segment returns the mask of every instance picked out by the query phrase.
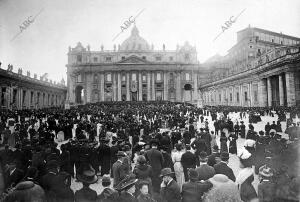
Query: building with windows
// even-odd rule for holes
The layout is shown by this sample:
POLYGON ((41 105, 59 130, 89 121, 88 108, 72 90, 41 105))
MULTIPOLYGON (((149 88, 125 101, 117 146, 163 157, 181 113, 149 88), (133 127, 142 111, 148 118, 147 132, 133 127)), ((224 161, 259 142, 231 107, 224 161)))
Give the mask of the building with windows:
POLYGON ((202 93, 202 98, 205 105, 225 105, 251 107, 282 106, 289 106, 300 105, 300 38, 294 37, 257 28, 249 27, 237 33, 237 44, 232 47, 224 57, 217 55, 211 58, 204 66, 210 69, 210 72, 200 85, 200 89, 202 93))
POLYGON ((90 51, 90 46, 84 47, 79 42, 75 48, 69 47, 67 70, 67 83, 68 93, 67 100, 72 104, 78 104, 93 103, 103 101, 145 101, 162 100, 195 103, 199 100, 198 94, 199 82, 202 78, 204 70, 201 69, 197 60, 197 55, 196 48, 192 46, 187 42, 182 46, 177 46, 176 50, 167 50, 163 44, 162 50, 154 50, 153 44, 150 46, 146 40, 141 37, 136 26, 134 26, 129 37, 119 46, 114 45, 113 50, 105 50, 101 45, 101 50, 95 51, 90 51))
POLYGON ((26 75, 22 75, 22 69, 18 68, 18 73, 14 73, 12 65, 9 65, 8 69, 6 70, 0 68, 0 105, 2 110, 7 109, 36 109, 52 107, 63 107, 65 102, 67 90, 65 84, 63 80, 59 83, 53 82, 49 80, 42 76, 38 79, 36 73, 32 78, 28 70, 26 75))

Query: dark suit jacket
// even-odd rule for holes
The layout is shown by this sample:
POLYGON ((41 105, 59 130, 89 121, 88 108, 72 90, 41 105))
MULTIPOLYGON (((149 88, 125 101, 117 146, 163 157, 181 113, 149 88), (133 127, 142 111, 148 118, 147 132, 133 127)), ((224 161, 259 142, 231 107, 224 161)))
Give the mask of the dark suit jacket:
POLYGON ((214 167, 216 174, 223 174, 225 175, 230 179, 235 182, 236 179, 232 169, 229 167, 228 166, 226 163, 222 162, 219 163, 215 165, 214 166, 214 167))
POLYGON ((213 185, 209 182, 207 181, 203 181, 205 182, 188 182, 183 184, 182 191, 182 202, 201 202, 203 194, 209 190, 213 185))
POLYGON ((83 187, 83 188, 75 192, 75 202, 96 202, 97 200, 97 192, 93 190, 88 187, 83 187))
POLYGON ((173 180, 165 187, 162 187, 160 191, 161 196, 163 200, 163 201, 168 202, 181 202, 181 198, 180 189, 177 183, 173 180))
POLYGON ((24 175, 24 174, 23 170, 16 168, 12 174, 9 173, 9 171, 6 171, 5 178, 5 187, 7 188, 11 186, 11 185, 15 186, 23 179, 24 175))
POLYGON ((113 165, 112 167, 113 177, 114 175, 113 181, 114 179, 113 184, 114 187, 118 185, 121 180, 125 177, 125 171, 124 166, 120 161, 116 161, 113 165))
POLYGON ((137 202, 137 199, 133 196, 130 194, 126 192, 122 192, 118 200, 118 202, 137 202))
POLYGON ((162 153, 158 150, 153 148, 151 149, 150 150, 146 152, 145 156, 146 158, 149 162, 152 167, 154 175, 159 175, 161 170, 163 167, 164 160, 163 157, 162 153))
POLYGON ((212 167, 206 164, 204 164, 200 165, 200 166, 196 168, 197 174, 198 172, 199 178, 197 179, 202 180, 207 180, 215 175, 215 169, 212 167))

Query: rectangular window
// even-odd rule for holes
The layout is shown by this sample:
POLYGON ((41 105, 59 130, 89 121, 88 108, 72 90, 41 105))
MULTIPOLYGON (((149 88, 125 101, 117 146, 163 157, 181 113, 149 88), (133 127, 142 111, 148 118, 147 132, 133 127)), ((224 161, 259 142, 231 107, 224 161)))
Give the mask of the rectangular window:
POLYGON ((126 82, 124 81, 126 81, 126 76, 124 75, 122 75, 122 81, 126 82))
POLYGON ((219 100, 221 103, 221 94, 219 94, 219 100))
POLYGON ((82 75, 80 74, 79 75, 78 74, 76 78, 77 82, 82 82, 82 75))
POLYGON ((232 102, 232 93, 230 93, 230 102, 232 102))
POLYGON ((245 101, 249 101, 248 100, 247 92, 244 92, 245 100, 245 101))
POLYGON ((157 73, 156 78, 157 81, 161 81, 161 73, 157 73))
POLYGON ((106 61, 111 61, 112 58, 110 57, 106 57, 106 61))
POLYGON ((168 58, 170 59, 168 60, 173 61, 173 57, 172 56, 168 58))
POLYGON ((237 102, 239 102, 239 93, 237 92, 236 94, 237 98, 237 102))
POLYGON ((190 55, 189 54, 185 54, 185 61, 189 61, 190 59, 190 55))
POLYGON ((156 61, 161 61, 161 57, 159 56, 157 56, 156 59, 156 61))
POLYGON ((146 60, 146 56, 142 56, 142 59, 146 60))
POLYGON ((82 55, 77 55, 77 62, 82 62, 82 55))
POLYGON ((146 75, 142 75, 142 81, 145 82, 147 81, 146 75))
POLYGON ((190 73, 186 73, 185 76, 186 81, 190 81, 191 79, 190 73))
POLYGON ((94 62, 98 62, 98 58, 96 57, 93 58, 94 62))
POLYGON ((122 60, 126 59, 125 58, 125 56, 122 56, 122 60))
POLYGON ((145 88, 147 87, 147 84, 143 84, 142 87, 145 88))
POLYGON ((106 75, 106 81, 111 82, 112 81, 111 74, 110 73, 106 75))
POLYGON ((132 81, 136 81, 136 74, 134 72, 132 75, 132 81))

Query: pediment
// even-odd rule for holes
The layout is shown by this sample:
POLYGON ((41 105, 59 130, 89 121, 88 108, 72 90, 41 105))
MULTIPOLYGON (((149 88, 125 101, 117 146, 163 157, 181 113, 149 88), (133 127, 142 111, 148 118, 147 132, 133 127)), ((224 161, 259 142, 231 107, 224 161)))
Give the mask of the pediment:
POLYGON ((121 64, 144 64, 148 63, 147 60, 141 58, 136 56, 131 56, 129 57, 124 59, 116 63, 121 64))

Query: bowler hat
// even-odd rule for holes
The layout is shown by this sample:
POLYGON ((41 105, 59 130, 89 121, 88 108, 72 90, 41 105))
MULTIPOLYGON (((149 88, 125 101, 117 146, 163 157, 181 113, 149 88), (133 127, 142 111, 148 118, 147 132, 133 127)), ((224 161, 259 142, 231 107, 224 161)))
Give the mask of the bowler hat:
POLYGON ((197 171, 195 169, 191 168, 192 169, 189 169, 188 175, 189 173, 189 178, 192 180, 198 180, 199 176, 197 171))
POLYGON ((213 151, 216 151, 216 153, 219 149, 218 145, 214 145, 213 147, 213 151))
POLYGON ((264 135, 264 131, 259 131, 259 135, 264 135))
POLYGON ((203 151, 202 152, 201 151, 199 155, 200 159, 201 160, 205 160, 207 157, 207 153, 203 151))
POLYGON ((272 177, 274 173, 273 174, 273 170, 269 167, 265 166, 261 166, 263 167, 259 168, 259 175, 263 177, 268 178, 272 177))
POLYGON ((103 174, 102 183, 111 183, 111 180, 109 175, 105 174, 104 176, 103 174))
POLYGON ((125 157, 126 156, 124 152, 122 151, 118 151, 117 153, 117 157, 125 157))
POLYGON ((79 181, 84 182, 82 183, 92 184, 96 182, 97 182, 98 178, 97 177, 94 169, 88 168, 90 169, 84 170, 82 174, 78 175, 78 177, 77 177, 79 181))
POLYGON ((139 180, 137 179, 136 179, 134 174, 129 174, 131 175, 128 175, 122 180, 121 181, 116 187, 117 188, 115 189, 120 191, 128 189, 134 185, 135 185, 135 183, 139 180))
POLYGON ((161 173, 160 177, 163 177, 168 175, 169 176, 175 173, 173 172, 172 172, 171 168, 165 168, 161 170, 161 173))
POLYGON ((220 156, 221 160, 226 161, 229 159, 229 153, 227 152, 222 152, 220 156))

